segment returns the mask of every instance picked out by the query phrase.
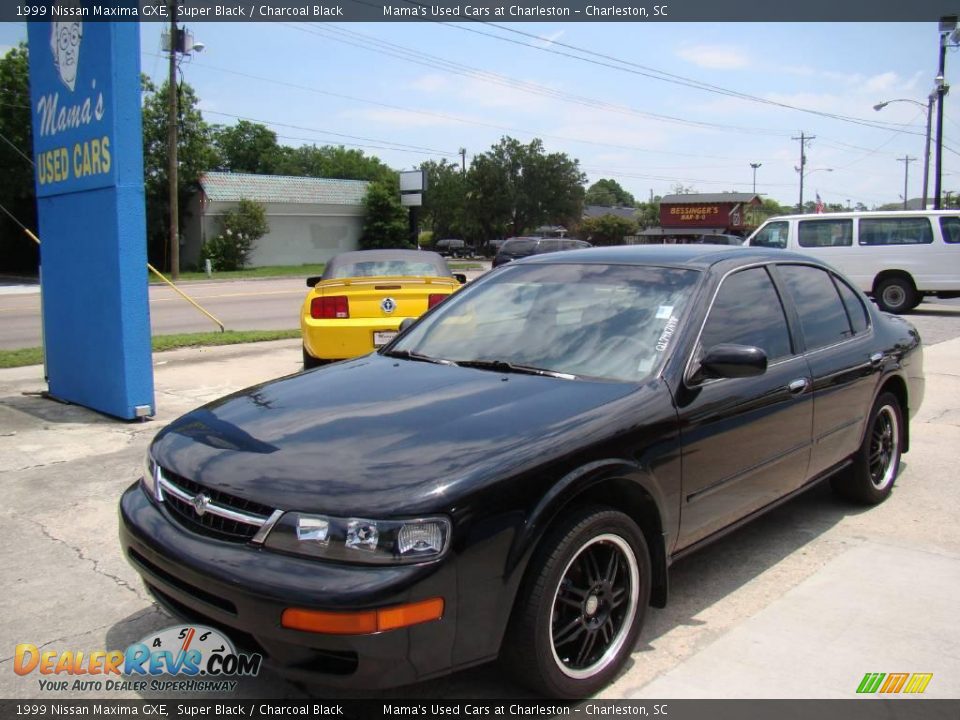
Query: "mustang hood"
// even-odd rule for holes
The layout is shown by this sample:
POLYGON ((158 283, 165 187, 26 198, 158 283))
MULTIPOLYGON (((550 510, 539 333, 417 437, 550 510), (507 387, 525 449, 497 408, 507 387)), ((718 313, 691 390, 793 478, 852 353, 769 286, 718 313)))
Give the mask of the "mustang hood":
POLYGON ((488 371, 389 358, 377 354, 277 380, 236 393, 183 416, 161 431, 151 448, 155 459, 164 469, 212 488, 280 509, 355 515, 384 515, 435 509, 456 502, 458 485, 469 477, 474 482, 529 466, 594 440, 601 427, 609 428, 612 413, 603 408, 637 390, 635 385, 568 380, 488 371))

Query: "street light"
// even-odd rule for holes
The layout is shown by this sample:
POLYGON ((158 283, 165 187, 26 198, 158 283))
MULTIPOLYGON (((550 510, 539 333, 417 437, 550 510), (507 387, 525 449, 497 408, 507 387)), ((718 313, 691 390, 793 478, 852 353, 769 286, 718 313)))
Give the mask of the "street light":
POLYGON ((821 167, 823 168, 816 168, 809 170, 804 170, 800 167, 795 166, 795 170, 800 174, 800 200, 798 212, 801 214, 804 212, 803 207, 803 190, 804 180, 810 175, 818 171, 833 172, 833 168, 821 167))
POLYGON ((753 170, 753 194, 756 195, 756 173, 758 168, 762 166, 762 163, 750 163, 750 165, 753 170))
POLYGON ((913 104, 925 109, 927 118, 926 123, 925 151, 924 156, 923 185, 923 190, 922 209, 927 209, 929 168, 930 155, 932 115, 933 105, 937 96, 935 91, 930 93, 927 105, 913 99, 901 98, 884 101, 873 106, 874 111, 880 111, 888 105, 895 102, 904 102, 913 104))
POLYGON ((956 45, 960 39, 960 31, 957 27, 957 16, 942 16, 939 22, 939 54, 938 73, 935 79, 935 92, 937 96, 937 140, 935 160, 935 176, 934 209, 941 210, 942 165, 944 97, 949 90, 949 86, 945 81, 945 69, 946 47, 956 45))

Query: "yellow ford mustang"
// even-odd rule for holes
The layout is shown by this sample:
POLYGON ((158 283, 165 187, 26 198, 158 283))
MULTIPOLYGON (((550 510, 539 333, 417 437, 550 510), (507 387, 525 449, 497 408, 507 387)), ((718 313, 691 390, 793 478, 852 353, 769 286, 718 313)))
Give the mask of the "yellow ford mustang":
POLYGON ((404 318, 416 318, 457 290, 465 280, 464 275, 452 275, 445 261, 438 253, 414 250, 367 250, 343 253, 333 258, 326 266, 322 276, 308 278, 306 282, 310 288, 301 310, 304 368, 308 369, 330 361, 351 358, 368 353, 392 340, 404 318))

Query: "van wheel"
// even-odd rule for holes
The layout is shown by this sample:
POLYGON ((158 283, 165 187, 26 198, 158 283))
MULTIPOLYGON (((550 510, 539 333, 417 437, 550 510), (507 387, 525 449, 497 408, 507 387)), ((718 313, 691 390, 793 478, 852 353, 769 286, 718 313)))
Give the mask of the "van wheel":
POLYGON ((866 505, 879 504, 890 495, 899 470, 904 435, 903 412, 897 399, 892 393, 882 393, 874 404, 870 417, 867 431, 861 446, 854 458, 853 466, 845 472, 831 479, 831 485, 836 492, 847 499, 866 505))
POLYGON ((532 689, 547 696, 562 698, 581 698, 591 695, 604 686, 620 671, 633 649, 640 631, 651 590, 651 564, 645 539, 639 527, 625 514, 600 507, 586 508, 563 519, 541 543, 528 569, 510 622, 501 657, 511 674, 532 689))
POLYGON ((920 298, 911 280, 905 277, 893 277, 882 280, 876 287, 875 296, 878 306, 884 311, 896 314, 901 314, 909 311, 919 304, 920 298))

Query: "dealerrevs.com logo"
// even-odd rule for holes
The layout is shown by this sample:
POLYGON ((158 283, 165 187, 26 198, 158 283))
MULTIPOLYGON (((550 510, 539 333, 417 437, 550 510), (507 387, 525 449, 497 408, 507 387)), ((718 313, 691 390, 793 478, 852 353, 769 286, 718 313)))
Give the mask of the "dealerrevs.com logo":
POLYGON ((237 652, 232 642, 218 630, 199 625, 172 626, 149 635, 121 651, 43 650, 30 643, 18 644, 15 651, 14 668, 16 674, 23 676, 38 674, 39 690, 46 692, 107 691, 153 691, 186 692, 234 691, 238 683, 232 678, 257 676, 262 660, 262 655, 237 652))

